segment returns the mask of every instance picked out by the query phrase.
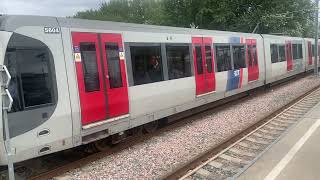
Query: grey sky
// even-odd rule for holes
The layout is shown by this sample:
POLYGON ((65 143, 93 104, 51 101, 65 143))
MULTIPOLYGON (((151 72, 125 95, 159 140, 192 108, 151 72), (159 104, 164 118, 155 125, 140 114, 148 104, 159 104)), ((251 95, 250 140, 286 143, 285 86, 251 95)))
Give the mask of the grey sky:
POLYGON ((0 0, 0 14, 14 14, 35 15, 60 16, 72 16, 78 11, 89 10, 87 9, 97 8, 101 2, 108 1, 106 0, 0 0))

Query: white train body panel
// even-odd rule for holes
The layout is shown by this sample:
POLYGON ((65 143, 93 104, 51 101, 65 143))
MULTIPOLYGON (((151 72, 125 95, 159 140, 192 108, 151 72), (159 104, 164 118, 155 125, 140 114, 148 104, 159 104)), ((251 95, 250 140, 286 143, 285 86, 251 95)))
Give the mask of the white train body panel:
MULTIPOLYGON (((11 119, 19 119, 16 124, 10 124, 12 133, 11 142, 15 153, 14 158, 16 162, 59 151, 84 144, 99 139, 163 118, 259 87, 305 71, 305 58, 294 60, 292 71, 288 72, 286 62, 271 63, 270 44, 275 43, 284 43, 288 40, 303 43, 303 57, 308 57, 305 48, 305 41, 301 38, 294 38, 264 35, 203 30, 119 23, 59 18, 19 16, 5 17, 5 25, 1 25, 0 17, 0 63, 9 66, 10 62, 3 62, 7 53, 7 59, 12 59, 11 50, 7 49, 7 45, 14 46, 20 43, 10 43, 8 39, 31 38, 33 43, 37 42, 42 49, 46 46, 53 56, 46 57, 49 64, 53 61, 55 70, 51 78, 46 77, 50 70, 43 70, 44 76, 52 81, 51 99, 56 98, 48 107, 30 108, 9 113, 11 119), (108 111, 108 118, 85 124, 83 112, 86 110, 81 102, 83 96, 82 85, 84 81, 79 78, 83 73, 78 70, 84 67, 83 59, 76 58, 80 44, 88 41, 88 37, 93 37, 100 42, 95 45, 96 58, 104 60, 102 41, 104 35, 109 38, 112 34, 112 40, 121 38, 119 54, 119 62, 124 64, 124 72, 127 78, 122 83, 126 85, 128 97, 128 113, 111 117, 111 105, 107 103, 108 111), (131 47, 143 47, 146 46, 156 46, 160 48, 160 59, 163 66, 162 73, 164 79, 157 82, 137 84, 133 76, 133 65, 131 47), (165 51, 169 45, 184 46, 189 49, 190 68, 190 74, 180 78, 169 79, 168 65, 161 61, 168 61, 165 51), (210 79, 206 79, 206 92, 199 93, 199 71, 196 49, 200 38, 201 57, 209 58, 208 51, 205 46, 210 46, 213 73, 209 74, 208 65, 209 59, 202 60, 204 71, 208 75, 214 75, 210 79), (216 50, 217 46, 223 46, 228 49, 230 54, 224 52, 225 56, 229 55, 231 67, 226 70, 218 71, 217 57, 216 50), (236 45, 245 49, 245 61, 241 68, 235 68, 237 59, 232 54, 236 45), (26 122, 32 122, 25 128, 19 129, 18 125, 24 117, 26 122), (59 27, 59 32, 45 33, 44 30, 48 27, 59 27), (97 56, 99 50, 101 57, 97 56), (212 80, 214 85, 210 87, 212 80)), ((6 164, 3 133, 0 133, 0 165, 6 164)), ((101 63, 104 85, 98 87, 103 90, 108 91, 109 76, 103 73, 110 70, 101 63)), ((97 99, 103 101, 107 101, 111 99, 108 92, 105 99, 97 99)), ((0 127, 0 132, 4 131, 1 118, 0 127)), ((44 58, 44 54, 39 54, 36 58, 44 58)), ((100 64, 97 59, 98 69, 100 64)))

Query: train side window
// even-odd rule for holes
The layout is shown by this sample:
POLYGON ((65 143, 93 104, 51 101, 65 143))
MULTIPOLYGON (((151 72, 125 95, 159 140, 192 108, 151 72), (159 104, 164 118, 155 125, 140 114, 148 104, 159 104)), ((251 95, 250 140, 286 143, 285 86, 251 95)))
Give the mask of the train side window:
POLYGON ((212 73, 213 72, 212 61, 212 53, 211 46, 209 45, 205 45, 205 55, 206 61, 207 71, 208 73, 212 73))
POLYGON ((196 57, 197 70, 198 74, 203 74, 203 63, 202 65, 203 61, 202 58, 201 45, 195 45, 196 57))
POLYGON ((110 86, 111 89, 115 88, 119 88, 123 86, 122 79, 120 63, 119 50, 118 44, 116 43, 106 43, 105 47, 106 49, 108 69, 109 82, 110 86))
POLYGON ((292 53, 293 51, 292 55, 293 53, 293 58, 294 60, 299 59, 298 54, 298 45, 296 44, 292 44, 292 53))
POLYGON ((215 49, 217 66, 217 71, 220 72, 225 71, 232 70, 231 57, 231 53, 230 46, 228 45, 216 45, 215 49))
POLYGON ((40 41, 26 36, 14 33, 11 38, 8 45, 5 56, 5 63, 7 66, 12 78, 8 87, 13 99, 13 104, 11 112, 15 112, 27 110, 35 107, 47 105, 54 105, 57 101, 54 65, 53 61, 53 57, 48 47, 40 41))
POLYGON ((85 90, 86 92, 90 92, 99 91, 100 89, 100 82, 98 68, 97 62, 96 51, 95 43, 91 42, 81 42, 80 44, 80 48, 82 63, 84 78, 85 86, 85 90))
POLYGON ((187 77, 190 77, 191 75, 190 53, 188 45, 166 45, 166 49, 168 68, 169 78, 170 80, 175 79, 187 77))
POLYGON ((285 45, 279 45, 279 62, 283 62, 286 61, 285 54, 285 45))
POLYGON ((159 46, 130 46, 131 58, 133 69, 133 73, 134 85, 138 85, 145 84, 162 81, 164 80, 162 69, 161 50, 160 44, 159 46))
POLYGON ((298 44, 298 45, 297 49, 298 47, 297 52, 298 50, 297 54, 298 52, 298 58, 301 59, 303 58, 302 45, 303 44, 298 44))
POLYGON ((278 57, 279 59, 278 54, 278 46, 275 44, 271 44, 270 46, 271 60, 272 63, 276 63, 279 61, 278 57))
POLYGON ((246 68, 245 53, 245 46, 241 45, 234 45, 236 46, 232 46, 233 58, 234 65, 234 69, 246 68))

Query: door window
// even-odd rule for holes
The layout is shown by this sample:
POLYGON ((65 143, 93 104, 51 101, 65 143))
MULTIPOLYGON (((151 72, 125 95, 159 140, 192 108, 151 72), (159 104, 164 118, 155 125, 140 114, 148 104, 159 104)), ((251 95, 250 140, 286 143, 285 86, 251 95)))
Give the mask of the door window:
POLYGON ((202 62, 203 64, 202 57, 201 47, 200 45, 196 45, 195 47, 196 53, 196 61, 198 74, 203 74, 203 66, 202 62))
POLYGON ((257 52, 257 50, 256 45, 249 45, 248 48, 249 66, 253 66, 251 67, 258 65, 257 52))
POLYGON ((121 71, 120 62, 119 52, 119 48, 117 43, 106 43, 105 47, 106 51, 107 62, 108 68, 108 72, 110 88, 112 89, 114 88, 118 88, 123 86, 122 81, 121 71))
POLYGON ((256 45, 253 45, 252 49, 253 53, 254 65, 255 66, 259 65, 258 64, 257 51, 256 45))
POLYGON ((100 84, 98 68, 97 62, 96 51, 95 43, 91 42, 81 42, 80 45, 81 58, 82 62, 83 70, 84 77, 85 89, 86 92, 90 92, 99 91, 100 89, 100 84))
POLYGON ((209 45, 205 45, 205 51, 206 61, 207 71, 208 73, 212 73, 213 72, 212 61, 212 57, 211 46, 209 45))

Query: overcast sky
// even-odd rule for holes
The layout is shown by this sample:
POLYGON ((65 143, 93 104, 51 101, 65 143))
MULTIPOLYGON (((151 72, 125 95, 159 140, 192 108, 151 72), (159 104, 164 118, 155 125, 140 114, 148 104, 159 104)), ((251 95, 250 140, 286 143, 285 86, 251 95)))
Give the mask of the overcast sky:
POLYGON ((97 8, 101 2, 108 1, 106 0, 0 0, 0 14, 14 14, 35 15, 60 16, 72 16, 78 11, 89 10, 87 9, 97 8))

